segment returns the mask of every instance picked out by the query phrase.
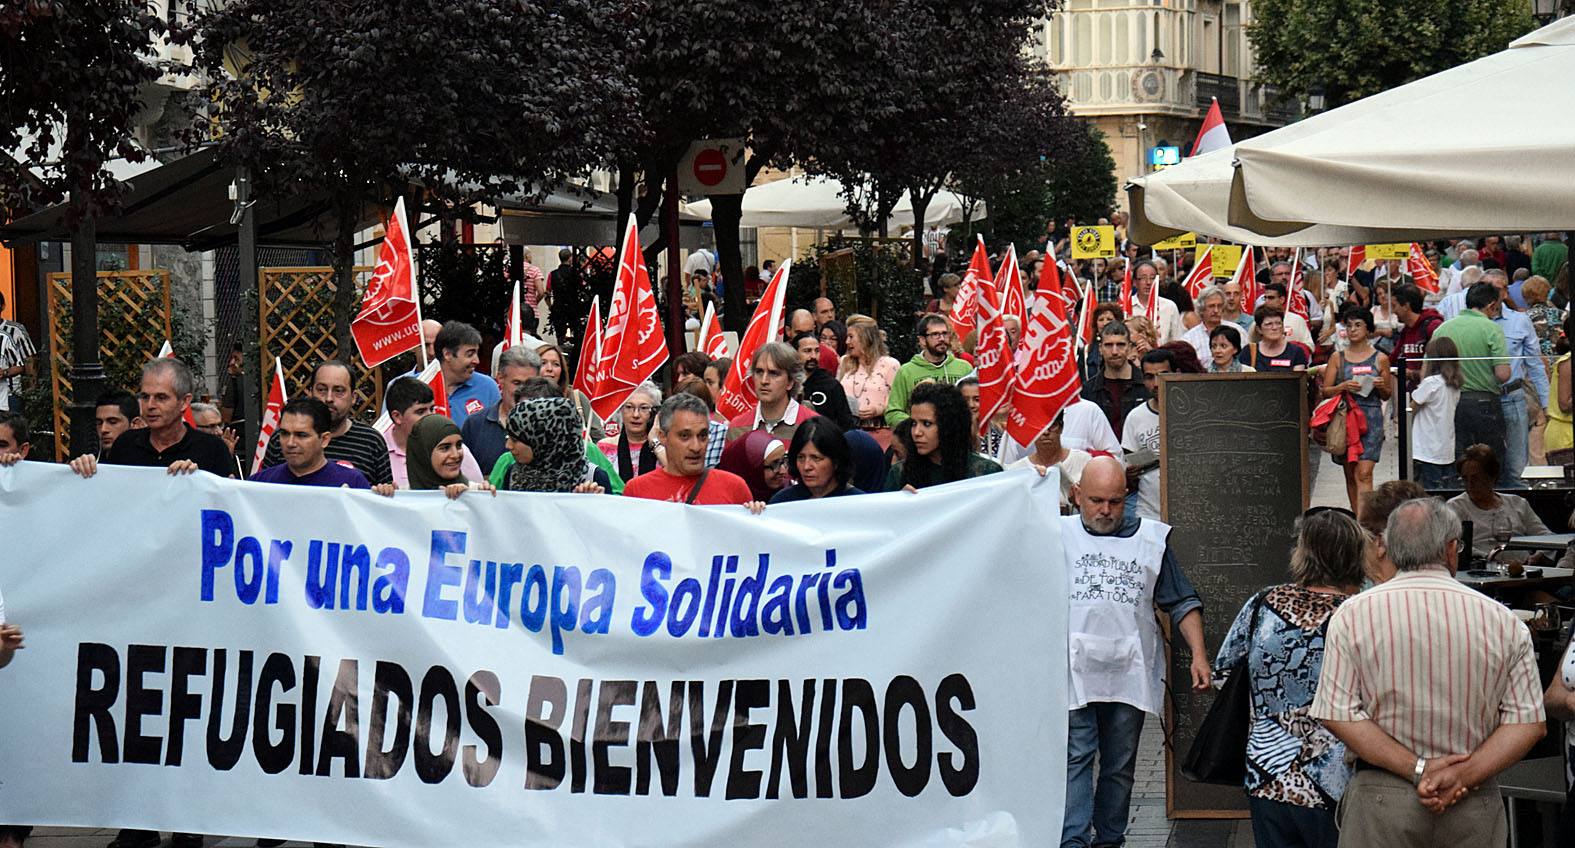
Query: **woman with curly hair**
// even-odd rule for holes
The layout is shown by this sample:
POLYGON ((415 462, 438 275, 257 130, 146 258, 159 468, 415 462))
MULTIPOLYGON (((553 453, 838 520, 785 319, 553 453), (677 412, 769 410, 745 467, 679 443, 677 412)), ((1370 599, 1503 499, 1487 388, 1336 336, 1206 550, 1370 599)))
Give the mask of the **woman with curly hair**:
POLYGON ((886 486, 887 491, 914 490, 1002 471, 1000 464, 974 453, 975 440, 970 426, 971 416, 967 403, 957 387, 928 381, 915 386, 909 400, 912 429, 902 436, 905 460, 892 466, 888 474, 886 486))

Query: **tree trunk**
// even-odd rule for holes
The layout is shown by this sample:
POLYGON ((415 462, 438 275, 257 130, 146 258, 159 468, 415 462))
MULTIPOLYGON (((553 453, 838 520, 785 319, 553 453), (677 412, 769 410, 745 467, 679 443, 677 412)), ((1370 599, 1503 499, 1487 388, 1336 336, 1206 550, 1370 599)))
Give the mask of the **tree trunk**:
POLYGON ((357 310, 357 300, 353 277, 354 257, 354 238, 359 209, 359 200, 356 195, 339 198, 336 204, 338 227, 334 243, 332 264, 334 273, 335 289, 333 314, 334 320, 333 332, 336 343, 336 357, 348 362, 353 355, 354 345, 350 330, 350 324, 357 310))
POLYGON ((713 229, 717 247, 719 273, 724 281, 724 293, 723 328, 743 335, 749 316, 746 312, 740 231, 743 195, 711 195, 713 229))
POLYGON ((616 232, 614 245, 615 255, 621 255, 622 244, 627 222, 634 209, 634 203, 637 181, 635 169, 631 165, 620 163, 618 167, 618 183, 616 191, 617 211, 616 232))
MULTIPOLYGON (((744 275, 740 232, 743 194, 711 196, 713 232, 716 240, 719 270, 724 281, 723 328, 743 335, 750 317, 745 300, 745 286, 749 284, 744 275)), ((770 150, 763 149, 754 151, 745 164, 744 184, 746 192, 770 157, 770 150)))
POLYGON ((96 404, 107 382, 101 361, 96 258, 96 223, 87 198, 74 190, 71 196, 80 217, 72 235, 72 342, 73 358, 71 370, 72 392, 69 414, 70 424, 68 458, 93 452, 98 442, 95 421, 96 404))
POLYGON ((912 238, 912 249, 910 267, 918 267, 918 259, 923 256, 923 242, 926 226, 927 207, 940 189, 936 186, 922 189, 918 187, 911 187, 909 191, 914 219, 914 226, 912 238))

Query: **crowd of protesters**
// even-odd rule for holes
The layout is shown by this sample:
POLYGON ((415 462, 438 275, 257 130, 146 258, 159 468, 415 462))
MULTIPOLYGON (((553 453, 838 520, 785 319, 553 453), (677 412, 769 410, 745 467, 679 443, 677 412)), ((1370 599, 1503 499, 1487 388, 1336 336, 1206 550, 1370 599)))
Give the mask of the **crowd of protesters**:
MULTIPOLYGON (((1067 263, 1067 282, 1091 287, 1094 339, 1078 356, 1083 392, 1029 445, 1014 443, 998 419, 981 422, 972 333, 959 337, 948 317, 960 284, 938 240, 929 258, 928 302, 913 324, 912 357, 899 363, 873 317, 842 313, 825 297, 786 314, 780 336, 749 354, 753 408, 729 419, 716 406, 733 362, 692 351, 673 358, 664 382, 638 385, 604 421, 572 384, 564 351, 552 343, 511 346, 483 374, 481 332, 456 320, 423 328, 429 355, 443 368, 449 414, 434 411, 435 393, 413 373, 384 386, 385 430, 356 419, 361 387, 346 362, 317 362, 306 394, 285 404, 256 474, 246 475, 219 409, 192 403, 195 376, 178 358, 148 361, 136 393, 105 393, 94 416, 100 445, 69 462, 86 479, 102 465, 149 466, 271 483, 394 492, 425 489, 464 499, 513 492, 618 495, 698 505, 741 505, 758 514, 780 503, 926 489, 1012 468, 1057 469, 1068 578, 1113 557, 1149 575, 1136 605, 1072 591, 1067 802, 1062 846, 1119 845, 1125 839, 1139 736, 1147 713, 1160 714, 1166 685, 1208 689, 1242 666, 1252 675, 1252 737, 1246 786, 1258 845, 1428 844, 1445 832, 1477 844, 1502 844, 1505 824, 1493 778, 1542 737, 1545 718, 1575 715, 1575 650, 1543 690, 1524 624, 1452 578, 1472 554, 1458 549, 1462 518, 1497 534, 1547 531, 1513 493, 1530 459, 1569 463, 1574 448, 1567 334, 1568 277, 1562 240, 1516 237, 1428 247, 1442 271, 1437 297, 1423 292, 1395 263, 1350 264, 1346 250, 1308 252, 1266 251, 1258 302, 1245 303, 1239 282, 1211 283, 1192 298, 1180 284, 1188 263, 1123 248, 1124 258, 1067 263), (1230 374, 1303 371, 1317 397, 1344 398, 1371 423, 1342 465, 1352 508, 1312 510, 1300 521, 1285 584, 1263 589, 1235 615, 1229 634, 1211 655, 1202 632, 1204 601, 1177 563, 1160 512, 1160 378, 1167 373, 1230 374), (1415 414, 1414 483, 1373 482, 1403 372, 1415 414), (1155 611, 1164 611, 1193 658, 1185 681, 1166 681, 1155 611), (1444 668, 1488 683, 1469 691, 1463 720, 1442 731, 1427 720, 1459 696, 1436 671, 1444 668), (1160 287, 1152 318, 1121 311, 1125 263, 1132 263, 1135 303, 1160 287), (1445 645, 1439 664, 1410 685, 1416 645, 1445 645), (1393 610, 1412 603, 1433 611, 1396 625, 1393 610), (1428 491, 1465 489, 1446 503, 1428 491)), ((0 466, 37 457, 24 415, 0 410, 0 466)), ((714 270, 699 263, 685 270, 691 310, 717 297, 714 270)), ((0 668, 24 645, 0 600, 0 668)), ((125 830, 111 848, 153 848, 159 835, 125 830)), ((1045 259, 1028 252, 1018 284, 1029 292, 1045 259)), ((9 335, 0 334, 0 364, 25 362, 9 335)), ((0 829, 0 845, 25 838, 25 830, 0 829)))

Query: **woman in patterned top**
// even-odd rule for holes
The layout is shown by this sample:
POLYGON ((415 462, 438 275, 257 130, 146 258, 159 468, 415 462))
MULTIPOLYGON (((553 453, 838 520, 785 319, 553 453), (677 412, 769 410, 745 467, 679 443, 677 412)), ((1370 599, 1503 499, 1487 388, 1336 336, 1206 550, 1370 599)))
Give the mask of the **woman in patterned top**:
POLYGON ((884 449, 891 443, 891 431, 886 424, 884 416, 892 382, 899 367, 897 360, 889 356, 878 328, 873 322, 849 323, 846 337, 847 353, 843 356, 837 375, 857 419, 857 427, 870 433, 884 449))
POLYGON ((1293 846, 1336 848, 1335 809, 1352 771, 1344 763, 1345 746, 1308 713, 1320 674, 1327 623, 1341 602, 1355 593, 1361 583, 1369 538, 1347 510, 1326 508, 1306 514, 1299 523, 1296 547, 1291 556, 1290 572, 1293 582, 1268 588, 1251 599, 1238 614, 1214 661, 1216 682, 1221 683, 1244 654, 1251 679, 1252 723, 1248 741, 1246 787, 1256 843, 1259 848, 1293 846))

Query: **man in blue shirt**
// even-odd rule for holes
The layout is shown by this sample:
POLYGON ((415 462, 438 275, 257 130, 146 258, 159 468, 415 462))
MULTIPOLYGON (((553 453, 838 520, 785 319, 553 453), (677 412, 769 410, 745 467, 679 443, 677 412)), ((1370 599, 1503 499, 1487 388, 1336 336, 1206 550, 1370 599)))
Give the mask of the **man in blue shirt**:
POLYGON ((486 375, 476 373, 482 337, 472 325, 457 321, 449 321, 444 324, 438 334, 434 344, 440 362, 449 404, 450 417, 456 425, 463 427, 465 420, 472 414, 481 412, 497 404, 501 397, 497 382, 486 375))
POLYGON ((1483 281, 1491 284, 1499 291, 1501 302, 1499 314, 1493 319, 1504 333, 1511 370, 1511 380, 1502 387, 1500 402, 1505 424, 1506 439, 1499 484, 1501 488, 1527 488, 1521 476, 1528 461, 1529 430, 1543 422, 1549 395, 1549 380, 1542 362, 1539 340, 1530 319, 1523 313, 1514 309, 1508 293, 1509 282, 1504 270, 1490 269, 1483 276, 1483 281), (1532 387, 1536 400, 1529 403, 1525 385, 1532 387))
POLYGON ((371 488, 365 476, 351 465, 327 461, 324 451, 331 438, 332 414, 326 403, 311 397, 297 397, 287 402, 282 408, 276 433, 284 462, 262 470, 251 478, 255 482, 363 489, 371 488))

